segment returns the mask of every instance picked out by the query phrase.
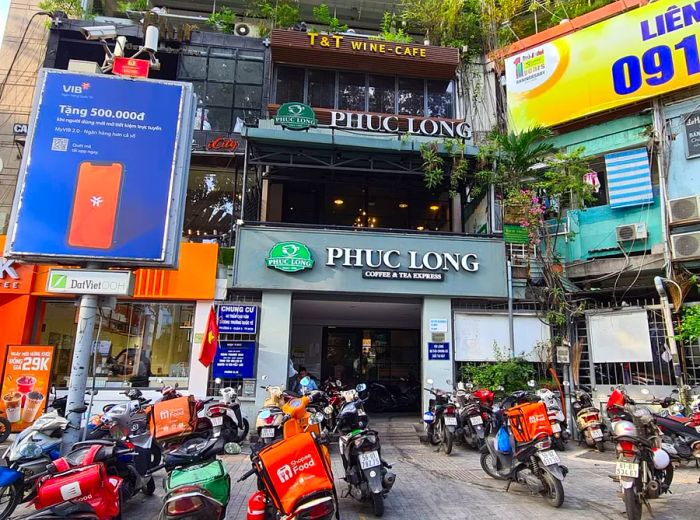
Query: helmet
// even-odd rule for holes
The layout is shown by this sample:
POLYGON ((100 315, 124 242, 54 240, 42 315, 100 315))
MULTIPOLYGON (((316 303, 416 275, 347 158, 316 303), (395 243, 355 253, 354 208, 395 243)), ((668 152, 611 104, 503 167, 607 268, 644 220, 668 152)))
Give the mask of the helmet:
POLYGON ((664 449, 658 448, 653 448, 653 459, 654 465, 656 469, 661 470, 667 468, 670 463, 670 457, 668 453, 664 449))
POLYGON ((633 422, 629 421, 621 420, 614 423, 613 430, 613 434, 615 437, 622 436, 637 436, 637 430, 633 422))

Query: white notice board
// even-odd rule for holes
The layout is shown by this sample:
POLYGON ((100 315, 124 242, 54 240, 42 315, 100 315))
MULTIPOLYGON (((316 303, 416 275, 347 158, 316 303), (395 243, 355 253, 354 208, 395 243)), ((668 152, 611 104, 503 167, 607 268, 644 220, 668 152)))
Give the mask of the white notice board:
POLYGON ((588 340, 593 362, 598 363, 639 362, 652 362, 652 356, 651 344, 647 312, 643 308, 623 311, 588 314, 587 318, 588 340))

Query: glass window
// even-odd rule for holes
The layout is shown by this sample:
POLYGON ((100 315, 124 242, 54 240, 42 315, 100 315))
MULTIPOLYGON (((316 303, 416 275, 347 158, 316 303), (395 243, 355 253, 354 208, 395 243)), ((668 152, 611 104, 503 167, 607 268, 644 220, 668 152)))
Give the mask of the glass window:
MULTIPOLYGON (((103 310, 99 337, 95 337, 96 345, 96 369, 95 373, 97 386, 118 388, 123 386, 150 387, 156 388, 162 386, 156 380, 163 377, 170 384, 176 382, 182 387, 187 387, 188 383, 191 337, 194 309, 194 304, 119 303, 113 311, 103 310)), ((56 346, 52 383, 59 387, 67 387, 72 360, 77 309, 72 302, 46 302, 39 343, 56 346)))
POLYGON ((276 103, 281 104, 288 102, 304 102, 304 83, 305 73, 304 69, 280 66, 277 70, 276 93, 276 103))
POLYGON ((232 114, 231 109, 211 107, 206 109, 205 118, 209 125, 209 130, 216 131, 229 132, 231 129, 231 120, 232 114))
POLYGON ((395 77, 369 75, 369 89, 368 93, 369 101, 369 112, 386 113, 392 114, 396 112, 395 105, 396 94, 395 89, 395 77))
POLYGON ((240 85, 236 85, 235 90, 235 108, 254 109, 258 109, 261 107, 262 87, 258 86, 240 85))
POLYGON ((323 70, 308 70, 308 104, 314 107, 323 108, 334 108, 335 80, 335 72, 323 70))
POLYGON ((260 61, 243 61, 239 60, 237 63, 236 78, 236 83, 262 84, 263 76, 264 63, 260 61))
POLYGON ((224 83, 215 83, 209 82, 207 85, 207 94, 205 100, 205 105, 215 105, 229 107, 233 105, 233 85, 224 83))
POLYGON ((424 81, 420 79, 410 79, 400 78, 398 82, 398 92, 399 114, 406 115, 422 116, 424 113, 424 103, 425 99, 424 88, 424 81))
POLYGON ((207 63, 207 57, 191 56, 186 55, 181 57, 180 62, 180 68, 178 76, 179 78, 206 79, 207 63))
POLYGON ((209 52, 210 56, 225 57, 234 57, 237 49, 229 48, 212 47, 209 52))
POLYGON ((365 80, 365 75, 360 73, 351 73, 341 72, 338 77, 339 89, 338 108, 345 110, 365 111, 365 97, 366 93, 365 80))
POLYGON ((231 83, 234 82, 234 74, 236 66, 236 61, 230 59, 218 58, 209 58, 208 80, 227 82, 231 83))
POLYGON ((453 118, 453 83, 449 81, 430 80, 427 82, 428 98, 428 117, 453 118))
POLYGON ((188 179, 183 235, 195 240, 224 237, 229 236, 234 220, 234 193, 235 171, 214 171, 206 169, 191 168, 188 179))

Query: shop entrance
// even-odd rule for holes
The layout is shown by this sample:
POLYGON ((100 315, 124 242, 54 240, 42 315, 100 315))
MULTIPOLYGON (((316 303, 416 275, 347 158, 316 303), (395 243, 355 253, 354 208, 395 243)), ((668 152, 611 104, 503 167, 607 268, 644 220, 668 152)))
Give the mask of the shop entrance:
POLYGON ((320 384, 328 379, 337 380, 350 387, 362 382, 370 387, 370 400, 367 404, 368 409, 377 412, 420 411, 421 356, 420 352, 421 332, 421 302, 410 299, 402 299, 379 301, 375 298, 370 301, 356 298, 349 300, 310 299, 306 297, 295 299, 293 303, 291 357, 296 369, 305 368, 320 384))

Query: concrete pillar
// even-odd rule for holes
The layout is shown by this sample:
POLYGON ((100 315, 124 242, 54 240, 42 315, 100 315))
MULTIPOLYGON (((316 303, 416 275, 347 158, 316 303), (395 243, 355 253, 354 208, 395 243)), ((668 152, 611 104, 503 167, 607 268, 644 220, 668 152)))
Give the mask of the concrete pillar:
POLYGON ((256 384, 256 409, 260 409, 267 393, 258 387, 265 384, 280 385, 286 387, 288 370, 291 330, 292 293, 288 291, 264 291, 262 297, 259 338, 258 345, 256 384), (268 377, 267 382, 262 381, 263 374, 268 377))
MULTIPOLYGON (((454 364, 453 329, 451 299, 442 297, 424 297, 422 309, 421 344, 422 374, 421 387, 430 387, 425 380, 432 379, 436 388, 447 389, 454 385, 454 379, 453 370, 454 364), (428 343, 432 341, 432 335, 430 331, 430 319, 447 319, 448 329, 445 335, 445 341, 450 342, 450 360, 428 360, 428 343), (448 379, 451 383, 447 383, 448 379)), ((428 407, 428 401, 432 395, 427 392, 423 391, 422 410, 426 411, 428 407)))
POLYGON ((189 384, 188 393, 196 396, 202 398, 207 395, 207 387, 210 368, 202 365, 199 360, 202 346, 202 342, 208 321, 209 313, 214 301, 206 300, 208 301, 197 301, 195 309, 192 340, 190 352, 190 361, 189 384))

